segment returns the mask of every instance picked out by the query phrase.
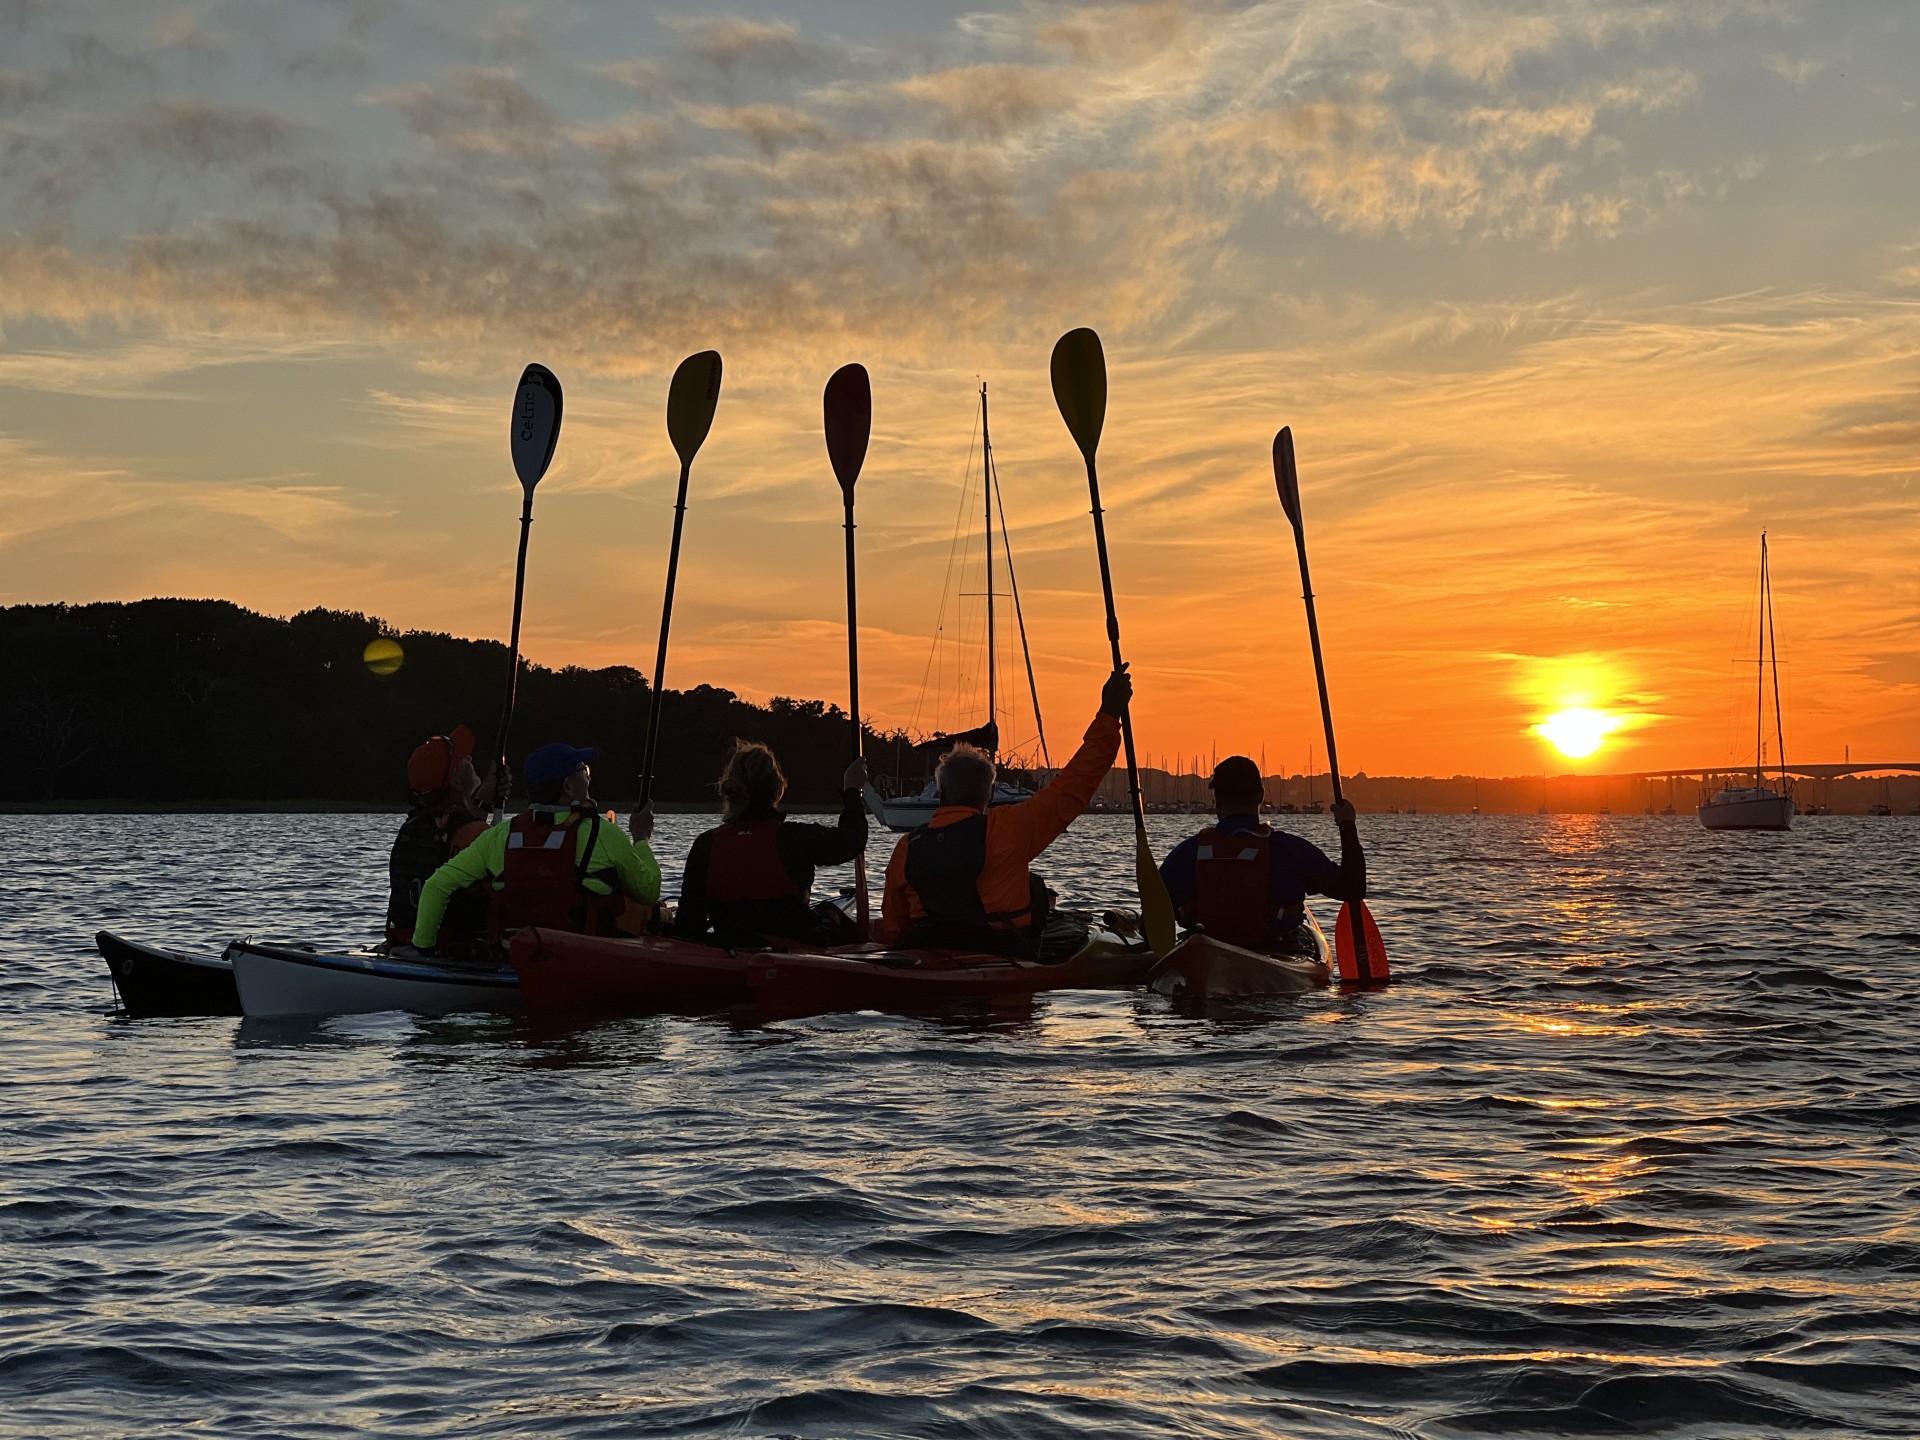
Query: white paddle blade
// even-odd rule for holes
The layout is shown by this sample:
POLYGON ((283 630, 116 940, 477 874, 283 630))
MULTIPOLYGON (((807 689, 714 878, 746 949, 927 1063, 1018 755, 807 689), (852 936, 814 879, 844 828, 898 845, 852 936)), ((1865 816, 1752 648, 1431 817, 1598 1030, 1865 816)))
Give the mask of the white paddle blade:
POLYGON ((548 469, 555 451, 562 421, 563 397, 560 381, 545 367, 536 363, 528 365, 521 376, 514 400, 510 445, 514 467, 523 489, 530 494, 548 469))

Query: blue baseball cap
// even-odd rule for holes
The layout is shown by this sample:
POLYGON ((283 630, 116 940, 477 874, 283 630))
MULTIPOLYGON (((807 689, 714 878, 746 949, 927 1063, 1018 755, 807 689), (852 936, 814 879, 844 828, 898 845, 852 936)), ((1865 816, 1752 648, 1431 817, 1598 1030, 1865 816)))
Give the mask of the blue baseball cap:
POLYGON ((595 748, 578 748, 562 743, 556 742, 538 748, 527 756, 523 771, 524 779, 529 783, 537 784, 563 779, 583 764, 589 764, 598 756, 595 748))

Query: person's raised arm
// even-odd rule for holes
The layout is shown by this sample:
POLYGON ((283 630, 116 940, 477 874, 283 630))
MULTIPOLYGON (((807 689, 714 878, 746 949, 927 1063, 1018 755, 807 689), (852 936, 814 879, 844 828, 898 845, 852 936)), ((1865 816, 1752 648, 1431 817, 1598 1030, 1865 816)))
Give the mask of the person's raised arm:
POLYGON ((1124 663, 1109 676, 1102 689, 1101 706, 1073 757, 1038 793, 1024 803, 991 812, 1001 831, 1026 861, 1035 858, 1085 810, 1113 765, 1121 740, 1120 719, 1132 697, 1132 682, 1124 663))

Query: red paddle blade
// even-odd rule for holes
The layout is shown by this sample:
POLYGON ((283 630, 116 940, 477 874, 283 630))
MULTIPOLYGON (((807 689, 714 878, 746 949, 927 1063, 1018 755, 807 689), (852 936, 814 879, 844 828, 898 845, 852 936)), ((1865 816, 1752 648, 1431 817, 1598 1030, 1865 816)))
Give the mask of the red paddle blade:
POLYGON ((1337 974, 1342 983, 1365 984, 1381 983, 1389 979, 1389 964, 1379 930, 1364 901, 1344 902, 1336 922, 1335 950, 1337 974))
POLYGON ((824 423, 826 442, 833 470, 849 504, 867 452, 871 425, 871 391, 868 373, 863 365, 853 363, 842 367, 829 379, 824 394, 824 423))
POLYGON ((1293 526, 1298 529, 1302 523, 1297 471, 1290 427, 1282 427, 1276 434, 1273 444, 1273 464, 1279 496, 1283 509, 1293 526))

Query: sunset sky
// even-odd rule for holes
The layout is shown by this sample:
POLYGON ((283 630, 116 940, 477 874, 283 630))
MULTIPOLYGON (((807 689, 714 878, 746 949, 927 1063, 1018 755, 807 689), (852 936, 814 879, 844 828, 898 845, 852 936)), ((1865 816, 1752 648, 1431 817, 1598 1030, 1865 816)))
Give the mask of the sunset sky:
POLYGON ((1504 773, 1736 763, 1752 754, 1753 612, 1760 530, 1770 532, 1791 760, 1920 757, 1920 6, 1780 0, 1075 5, 743 4, 713 14, 616 2, 0 3, 0 603, 213 595, 282 615, 317 604, 377 613, 397 626, 505 638, 519 497, 505 443, 514 379, 537 358, 566 383, 567 425, 536 506, 524 649, 538 662, 651 666, 676 468, 662 418, 668 376, 685 353, 720 348, 727 375, 715 428, 694 470, 669 683, 845 700, 840 510, 820 434, 820 387, 847 360, 872 370, 876 427, 860 497, 865 705, 876 724, 977 721, 919 696, 983 379, 1055 752, 1090 716, 1107 657, 1083 471, 1047 388, 1051 343, 1076 324, 1102 332, 1112 375, 1101 475, 1141 747, 1150 756, 1240 749, 1298 771, 1319 729, 1292 547, 1268 466, 1274 429, 1294 427, 1343 762, 1374 773, 1504 773), (1531 727, 1569 707, 1608 711, 1617 727, 1588 761, 1561 758, 1531 727))

